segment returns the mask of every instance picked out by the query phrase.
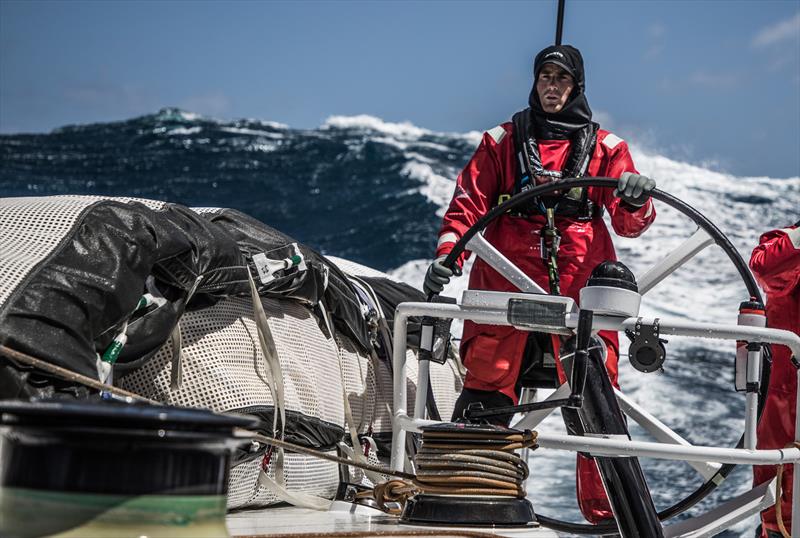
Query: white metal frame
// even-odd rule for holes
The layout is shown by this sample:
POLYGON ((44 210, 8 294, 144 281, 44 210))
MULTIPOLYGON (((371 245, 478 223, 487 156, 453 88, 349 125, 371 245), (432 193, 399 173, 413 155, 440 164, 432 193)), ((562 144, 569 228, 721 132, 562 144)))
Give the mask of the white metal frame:
MULTIPOLYGON (((747 393, 745 404, 745 443, 742 449, 694 446, 617 390, 616 395, 622 411, 660 442, 649 442, 539 433, 539 447, 590 453, 597 456, 648 457, 686 461, 705 479, 723 480, 716 474, 722 463, 755 465, 797 464, 800 460, 800 448, 756 450, 757 393, 747 393)), ((465 291, 460 304, 402 303, 397 308, 394 321, 394 343, 405 342, 409 316, 428 316, 438 318, 463 319, 494 325, 511 325, 507 318, 509 299, 521 297, 543 303, 564 301, 567 313, 562 327, 550 329, 552 333, 569 334, 577 327, 578 316, 571 299, 550 296, 478 233, 466 244, 469 249, 521 290, 524 294, 469 290, 465 291)), ((402 470, 408 462, 405 457, 406 431, 419 432, 420 428, 437 422, 424 419, 429 379, 429 361, 420 361, 417 381, 414 418, 407 414, 405 346, 396 345, 393 351, 394 398, 392 469, 402 470)), ((665 537, 690 537, 711 536, 773 503, 776 495, 774 481, 761 485, 705 514, 665 528, 665 537)), ((800 336, 789 331, 747 326, 658 319, 660 334, 727 340, 780 344, 789 347, 796 358, 800 356, 800 336)), ((714 241, 708 233, 698 227, 693 235, 668 254, 638 279, 639 293, 645 294, 714 241)), ((653 319, 607 315, 594 313, 592 331, 633 329, 637 322, 653 324, 653 319)), ((800 538, 800 468, 793 477, 792 538, 800 538)), ((553 410, 528 412, 514 427, 531 429, 547 417, 553 410)), ((747 381, 756 381, 760 378, 761 351, 748 352, 747 381)), ((796 402, 795 438, 800 442, 800 396, 796 402)), ((562 398, 569 394, 569 387, 565 383, 547 398, 562 398)), ((796 375, 800 387, 800 368, 796 375)))
MULTIPOLYGON (((687 461, 706 479, 713 477, 722 463, 758 465, 795 464, 800 461, 800 448, 764 450, 694 446, 619 392, 617 397, 624 412, 661 442, 649 442, 557 434, 539 433, 538 443, 541 448, 585 452, 595 455, 617 457, 634 456, 687 461)), ((436 318, 466 319, 494 325, 511 325, 507 319, 508 298, 519 297, 520 293, 482 292, 467 290, 471 295, 466 304, 402 303, 397 307, 394 323, 394 342, 406 342, 408 318, 412 316, 428 316, 436 318), (486 301, 479 300, 485 294, 486 301)), ((419 363, 414 417, 407 415, 406 356, 404 347, 398 344, 393 351, 394 397, 393 440, 391 465, 394 470, 403 470, 407 462, 405 457, 406 431, 419 432, 421 427, 436 423, 424 417, 430 365, 426 360, 419 363)), ((800 356, 800 337, 790 331, 733 325, 701 323, 660 319, 659 326, 661 334, 728 340, 739 340, 786 345, 796 356, 800 356)), ((717 513, 715 533, 741 519, 741 507, 745 504, 757 512, 772 501, 773 494, 766 495, 771 490, 763 489, 759 502, 749 500, 747 505, 742 495, 725 520, 717 513)), ((609 330, 620 331, 633 328, 638 318, 594 314, 593 330, 609 330)), ((540 411, 529 414, 514 426, 530 428, 542 420, 551 411, 540 411)), ((562 329, 576 329, 578 317, 577 312, 566 315, 562 329)), ((552 302, 552 295, 524 294, 531 301, 552 302)), ((747 413, 745 419, 748 431, 755 432, 755 414, 747 413)), ((570 390, 564 385, 549 398, 562 396, 570 390)), ((800 477, 800 470, 794 474, 793 489, 797 490, 800 477)), ((800 514, 795 496, 793 522, 800 514)), ((798 534, 796 522, 793 526, 793 537, 798 534)), ((646 325, 654 320, 642 319, 646 325)), ((694 532, 685 535, 697 536, 694 532)))

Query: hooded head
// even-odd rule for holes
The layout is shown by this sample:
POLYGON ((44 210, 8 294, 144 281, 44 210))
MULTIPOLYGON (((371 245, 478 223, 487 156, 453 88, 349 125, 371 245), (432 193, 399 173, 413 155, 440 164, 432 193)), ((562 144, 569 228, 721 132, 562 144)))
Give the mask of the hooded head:
POLYGON ((534 62, 534 80, 538 78, 539 73, 544 66, 549 63, 554 64, 565 70, 572 76, 577 88, 575 89, 581 93, 585 90, 585 81, 584 66, 582 56, 579 50, 569 45, 556 45, 545 48, 536 55, 534 62))
POLYGON ((559 139, 570 138, 574 132, 585 127, 591 123, 592 114, 585 96, 585 77, 583 60, 579 50, 569 45, 555 45, 546 48, 537 54, 534 63, 534 78, 533 87, 529 96, 529 103, 534 119, 533 123, 536 137, 542 139, 559 139), (542 69, 547 64, 554 64, 563 69, 571 75, 574 81, 574 87, 565 105, 558 112, 552 113, 545 112, 540 101, 536 86, 536 82, 542 69))

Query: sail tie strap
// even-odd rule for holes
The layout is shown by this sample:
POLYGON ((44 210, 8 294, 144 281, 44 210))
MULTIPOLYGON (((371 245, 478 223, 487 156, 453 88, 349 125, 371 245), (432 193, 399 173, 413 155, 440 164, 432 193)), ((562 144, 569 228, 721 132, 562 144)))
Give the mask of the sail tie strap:
MULTIPOLYGON (((338 359, 344 411, 352 446, 352 459, 359 463, 366 463, 366 457, 360 452, 361 443, 359 439, 350 404, 344 377, 341 355, 336 344, 336 340, 333 325, 329 318, 329 313, 321 301, 318 305, 320 309, 333 346, 338 359)), ((383 481, 384 477, 369 470, 363 469, 366 475, 374 484, 383 481)))
MULTIPOLYGON (((267 317, 251 273, 247 271, 250 286, 254 315, 260 347, 268 368, 269 374, 267 384, 272 397, 275 411, 273 415, 273 436, 283 441, 286 421, 283 378, 277 350, 267 321, 267 317), (276 423, 280 414, 280 428, 276 423)), ((298 492, 290 492, 286 487, 284 467, 284 447, 278 446, 275 452, 274 481, 268 474, 266 466, 262 466, 258 479, 259 484, 272 491, 279 499, 292 505, 319 510, 326 510, 330 507, 331 501, 321 497, 298 492)))

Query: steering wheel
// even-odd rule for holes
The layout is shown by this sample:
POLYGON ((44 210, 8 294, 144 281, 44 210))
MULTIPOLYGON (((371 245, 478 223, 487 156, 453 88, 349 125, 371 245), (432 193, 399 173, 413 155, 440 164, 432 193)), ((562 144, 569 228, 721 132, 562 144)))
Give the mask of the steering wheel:
MULTIPOLYGON (((665 256, 662 260, 669 260, 673 271, 709 244, 709 239, 722 249, 736 269, 748 292, 748 296, 762 303, 761 293, 745 262, 727 237, 711 222, 698 211, 681 200, 665 192, 655 189, 650 193, 651 197, 675 209, 690 219, 698 226, 699 230, 682 245, 665 256)), ((569 179, 537 186, 514 196, 502 204, 494 208, 476 222, 458 241, 442 263, 453 270, 457 260, 473 237, 500 216, 522 206, 536 197, 578 187, 597 187, 616 188, 618 179, 603 177, 596 178, 569 179)), ((736 464, 723 464, 712 477, 691 494, 658 514, 659 520, 664 521, 690 508, 712 492, 735 468, 736 464)), ((614 523, 591 525, 567 522, 536 514, 541 524, 555 530, 580 534, 616 533, 618 529, 614 523)), ((759 416, 763 407, 769 382, 769 362, 764 360, 758 406, 759 416)), ((670 273, 661 274, 648 272, 644 277, 651 276, 644 284, 640 283, 640 293, 644 294, 670 273)), ((735 448, 741 448, 745 442, 743 434, 735 448)), ((767 346, 765 353, 770 354, 767 346)))

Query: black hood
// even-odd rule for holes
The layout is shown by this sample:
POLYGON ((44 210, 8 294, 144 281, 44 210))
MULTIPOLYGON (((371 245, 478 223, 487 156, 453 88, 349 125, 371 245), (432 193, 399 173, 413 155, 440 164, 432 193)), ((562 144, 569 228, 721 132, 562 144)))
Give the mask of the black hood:
POLYGON ((571 138, 576 131, 584 129, 591 124, 592 113, 585 95, 585 76, 583 60, 579 50, 569 45, 555 45, 546 48, 537 54, 534 63, 534 77, 533 86, 529 96, 529 102, 536 138, 544 140, 571 138), (536 81, 543 66, 548 63, 552 63, 564 69, 571 74, 575 82, 575 87, 567 103, 562 110, 554 114, 546 113, 542 107, 536 89, 536 81))

